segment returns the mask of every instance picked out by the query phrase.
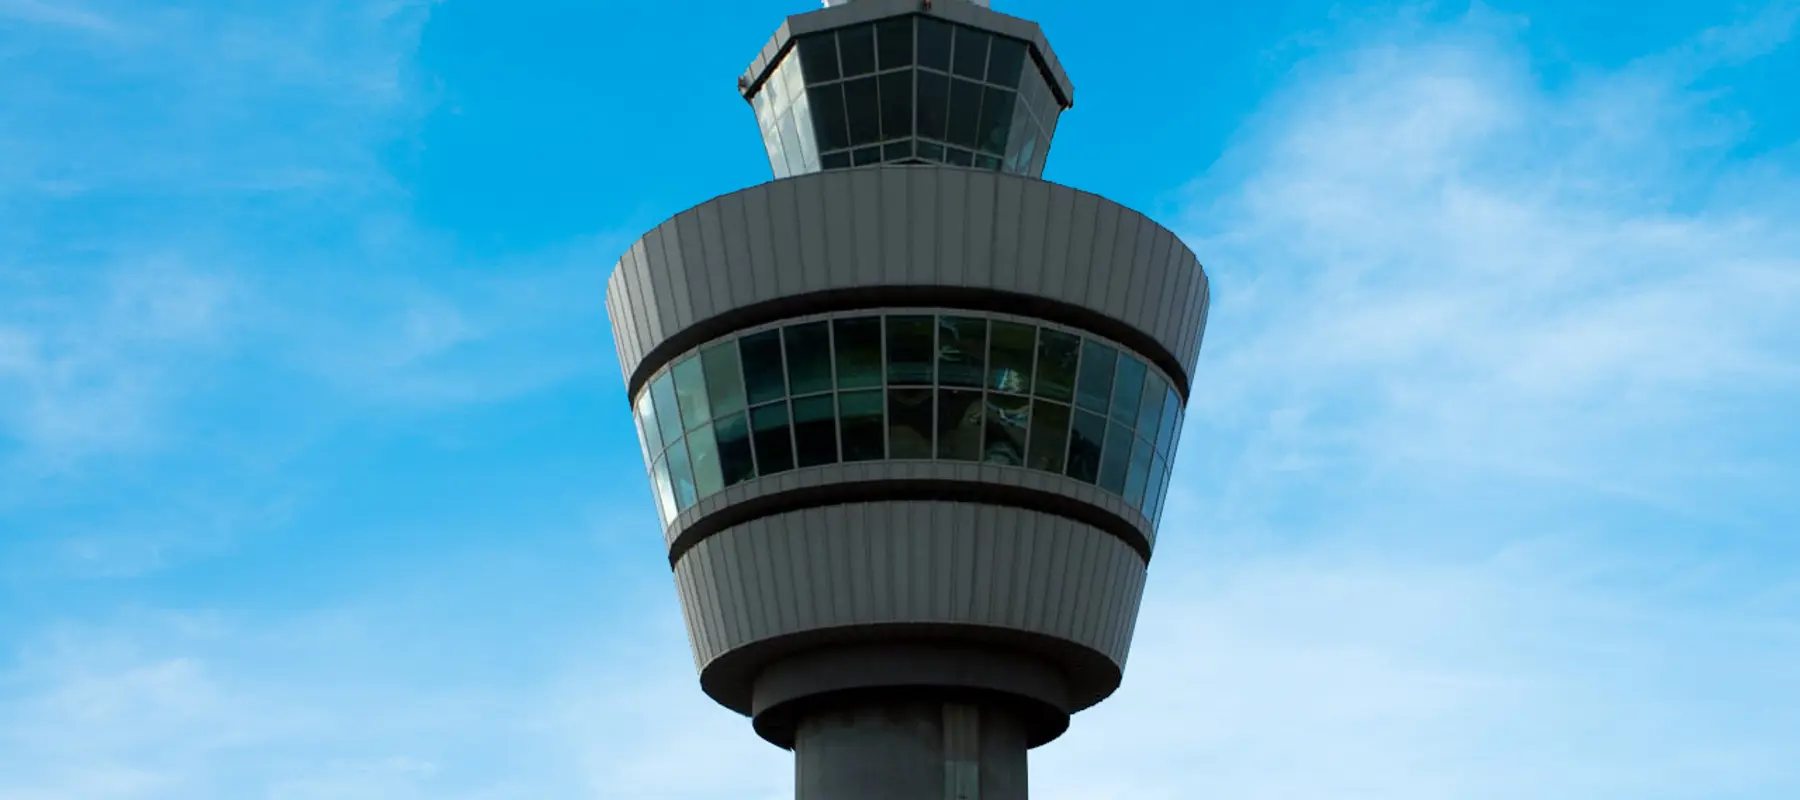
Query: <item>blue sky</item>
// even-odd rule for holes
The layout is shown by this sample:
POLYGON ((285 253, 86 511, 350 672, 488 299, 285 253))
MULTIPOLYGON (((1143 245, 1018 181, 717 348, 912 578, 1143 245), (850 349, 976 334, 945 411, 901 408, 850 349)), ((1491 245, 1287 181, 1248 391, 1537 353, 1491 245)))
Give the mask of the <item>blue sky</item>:
MULTIPOLYGON (((603 279, 626 242, 685 206, 770 177, 733 80, 783 15, 813 7, 807 0, 632 2, 0 0, 0 800, 95 798, 631 798, 691 800, 791 797, 789 759, 698 692, 603 312, 603 279)), ((1782 2, 1226 3, 996 0, 998 8, 1040 20, 1079 88, 1045 176, 1137 206, 1183 234, 1213 274, 1215 306, 1131 663, 1121 691, 1033 757, 1035 795, 1044 798, 1779 798, 1800 790, 1800 223, 1800 4, 1782 2)))

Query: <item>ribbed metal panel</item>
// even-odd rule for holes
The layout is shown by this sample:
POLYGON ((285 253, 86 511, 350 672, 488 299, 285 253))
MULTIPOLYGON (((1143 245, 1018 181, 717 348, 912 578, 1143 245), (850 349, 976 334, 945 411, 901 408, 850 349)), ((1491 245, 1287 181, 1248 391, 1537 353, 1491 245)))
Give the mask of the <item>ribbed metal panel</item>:
POLYGON ((694 546, 675 566, 676 581, 699 669, 729 652, 761 640, 823 628, 891 623, 937 623, 1007 628, 1055 637, 1098 652, 1123 669, 1147 569, 1141 557, 1117 539, 1086 525, 1035 511, 927 501, 851 504, 789 512, 733 527, 694 546))
POLYGON ((829 171, 775 181, 715 199, 676 216, 645 235, 620 260, 607 288, 623 371, 629 377, 653 348, 699 321, 754 304, 803 293, 874 286, 953 286, 1016 292, 1072 304, 1126 323, 1167 348, 1190 377, 1197 358, 1207 279, 1194 254, 1167 230, 1139 213, 1095 195, 1031 178, 944 166, 885 166, 846 171, 829 171))

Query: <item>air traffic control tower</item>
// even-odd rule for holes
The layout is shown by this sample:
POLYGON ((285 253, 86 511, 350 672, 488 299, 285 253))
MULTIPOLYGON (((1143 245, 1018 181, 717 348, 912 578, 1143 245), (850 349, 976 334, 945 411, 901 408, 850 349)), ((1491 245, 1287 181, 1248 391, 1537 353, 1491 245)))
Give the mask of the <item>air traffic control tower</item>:
POLYGON ((1040 178, 1060 116, 1072 106, 1074 88, 1039 27, 974 0, 834 0, 825 8, 787 18, 736 83, 759 125, 776 179, 690 207, 645 235, 621 258, 607 285, 608 308, 702 688, 717 703, 748 717, 763 739, 794 752, 799 800, 1014 800, 1027 797, 1027 750, 1061 736, 1074 714, 1105 699, 1120 685, 1209 306, 1208 281, 1194 254, 1168 230, 1134 210, 1040 178))

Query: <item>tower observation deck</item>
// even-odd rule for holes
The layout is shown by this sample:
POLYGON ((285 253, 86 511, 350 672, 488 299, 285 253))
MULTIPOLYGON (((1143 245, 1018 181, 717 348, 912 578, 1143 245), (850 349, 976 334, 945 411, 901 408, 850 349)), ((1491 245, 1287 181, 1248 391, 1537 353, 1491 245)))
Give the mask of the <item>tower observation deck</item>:
POLYGON ((737 82, 758 121, 776 180, 715 198, 678 214, 633 243, 609 278, 606 301, 702 689, 719 704, 747 716, 763 739, 794 752, 799 800, 1014 800, 1027 797, 1027 750, 1061 736, 1075 713, 1109 697, 1122 677, 1209 307, 1208 280, 1194 254, 1167 229, 1119 203, 1040 179, 1060 115, 1072 107, 1073 87, 1038 26, 971 0, 840 0, 785 20, 737 82))

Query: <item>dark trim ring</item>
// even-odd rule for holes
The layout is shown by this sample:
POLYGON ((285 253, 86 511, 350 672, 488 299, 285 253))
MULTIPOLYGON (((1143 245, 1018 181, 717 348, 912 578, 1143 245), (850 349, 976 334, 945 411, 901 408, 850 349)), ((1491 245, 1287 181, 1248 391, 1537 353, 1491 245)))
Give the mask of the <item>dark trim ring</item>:
POLYGON ((673 569, 684 554, 704 539, 730 528, 763 517, 808 508, 857 503, 912 500, 960 502, 1025 509, 1059 516, 1092 526, 1126 543, 1148 564, 1151 556, 1151 545, 1144 533, 1129 521, 1102 508, 1068 496, 1030 488, 991 483, 940 479, 886 479, 832 483, 801 488, 753 497, 697 519, 678 534, 669 547, 669 563, 673 569))
POLYGON ((944 286, 890 285, 832 289, 781 297, 730 310, 697 322, 674 334, 647 352, 632 371, 628 384, 628 402, 633 402, 655 372, 687 351, 740 330, 792 318, 825 313, 885 308, 940 307, 1028 316, 1082 330, 1110 339, 1145 357, 1169 376, 1185 407, 1190 391, 1188 372, 1172 352, 1153 337, 1135 327, 1101 313, 1070 303, 1026 294, 993 289, 944 286))

